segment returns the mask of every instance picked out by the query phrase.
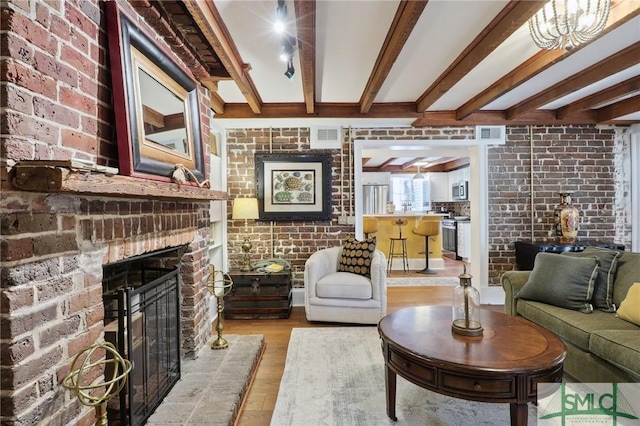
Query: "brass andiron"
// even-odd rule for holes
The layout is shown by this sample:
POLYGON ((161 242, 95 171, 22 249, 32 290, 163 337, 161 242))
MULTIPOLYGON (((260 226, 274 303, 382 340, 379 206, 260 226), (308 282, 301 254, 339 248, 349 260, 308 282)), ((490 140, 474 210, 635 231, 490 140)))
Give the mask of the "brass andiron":
POLYGON ((233 281, 229 275, 221 271, 215 270, 214 265, 210 265, 210 272, 207 283, 207 287, 209 291, 217 300, 217 326, 216 324, 217 337, 211 344, 211 349, 226 349, 229 345, 227 340, 223 338, 224 322, 223 316, 224 304, 224 298, 230 291, 233 285, 233 281))
MULTIPOLYGON (((86 406, 95 407, 96 426, 107 426, 107 402, 121 391, 125 384, 128 375, 132 368, 132 363, 121 356, 113 344, 109 342, 101 342, 86 348, 76 355, 72 363, 70 373, 62 380, 62 385, 76 394, 81 403, 86 406), (81 379, 95 368, 105 369, 105 381, 98 383, 83 383, 81 379), (105 350, 105 358, 95 362, 90 362, 96 350, 105 350), (111 377, 107 381, 105 365, 112 365, 111 377), (80 366, 76 368, 77 363, 83 354, 86 354, 80 366), (98 394, 92 391, 105 387, 104 393, 98 394), (107 354, 111 354, 113 358, 107 358, 107 354)), ((88 374, 89 378, 96 377, 92 374, 88 374)))

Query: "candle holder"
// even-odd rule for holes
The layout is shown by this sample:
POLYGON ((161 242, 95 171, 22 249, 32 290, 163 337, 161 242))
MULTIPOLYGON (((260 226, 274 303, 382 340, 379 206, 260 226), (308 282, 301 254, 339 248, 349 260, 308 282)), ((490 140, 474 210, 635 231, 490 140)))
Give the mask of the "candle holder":
POLYGON ((221 271, 215 269, 214 265, 210 265, 210 273, 207 282, 207 287, 209 291, 217 300, 217 325, 216 323, 217 338, 212 342, 211 347, 213 349, 223 349, 228 348, 229 344, 227 340, 223 338, 224 322, 223 316, 224 306, 224 298, 230 291, 233 285, 233 281, 229 275, 221 271))
POLYGON ((483 328, 479 320, 479 316, 480 296, 478 290, 473 287, 471 283, 472 276, 466 272, 466 264, 462 273, 459 277, 460 283, 454 290, 453 313, 452 332, 460 335, 469 336, 481 336, 483 333, 483 328))
POLYGON ((82 405, 95 407, 96 426, 107 426, 107 402, 121 391, 125 385, 127 377, 132 368, 132 363, 120 355, 114 345, 109 342, 101 342, 86 348, 76 355, 71 365, 69 373, 62 382, 62 386, 76 394, 82 405), (97 350, 105 350, 105 358, 95 362, 90 361, 97 350), (105 382, 93 382, 96 371, 91 370, 104 371, 105 382), (97 393, 96 389, 105 388, 104 393, 97 393), (80 366, 76 368, 76 364, 85 355, 80 366), (82 381, 86 375, 87 381, 82 381), (106 379, 108 374, 111 379, 106 379), (107 358, 108 353, 111 357, 107 358))

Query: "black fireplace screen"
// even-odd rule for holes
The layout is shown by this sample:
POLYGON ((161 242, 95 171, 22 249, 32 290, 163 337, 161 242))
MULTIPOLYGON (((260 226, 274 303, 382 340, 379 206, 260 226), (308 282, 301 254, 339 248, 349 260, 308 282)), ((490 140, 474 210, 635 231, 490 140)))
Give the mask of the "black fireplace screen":
POLYGON ((109 425, 143 425, 174 385, 180 379, 180 322, 178 268, 168 269, 141 265, 134 268, 128 267, 112 274, 106 288, 120 282, 128 285, 107 291, 103 295, 105 307, 105 339, 113 342, 121 354, 134 363, 125 391, 121 392, 119 398, 114 398, 108 408, 109 425), (131 282, 139 283, 132 286, 131 282))

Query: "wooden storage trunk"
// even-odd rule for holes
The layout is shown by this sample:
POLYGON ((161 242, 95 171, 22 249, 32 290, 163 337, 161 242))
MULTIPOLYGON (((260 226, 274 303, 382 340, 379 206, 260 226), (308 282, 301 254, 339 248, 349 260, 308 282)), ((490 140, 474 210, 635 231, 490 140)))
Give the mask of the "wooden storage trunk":
POLYGON ((224 317, 229 319, 289 318, 292 305, 292 278, 290 272, 269 273, 232 271, 228 273, 234 284, 224 300, 224 317))

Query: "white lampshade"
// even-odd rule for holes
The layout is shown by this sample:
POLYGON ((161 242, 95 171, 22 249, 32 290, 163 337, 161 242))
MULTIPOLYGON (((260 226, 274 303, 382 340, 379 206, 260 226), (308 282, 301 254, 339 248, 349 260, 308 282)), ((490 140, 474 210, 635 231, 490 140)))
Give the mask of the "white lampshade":
POLYGON ((236 198, 233 203, 232 215, 232 219, 236 220, 237 219, 259 219, 258 200, 255 198, 236 198))

